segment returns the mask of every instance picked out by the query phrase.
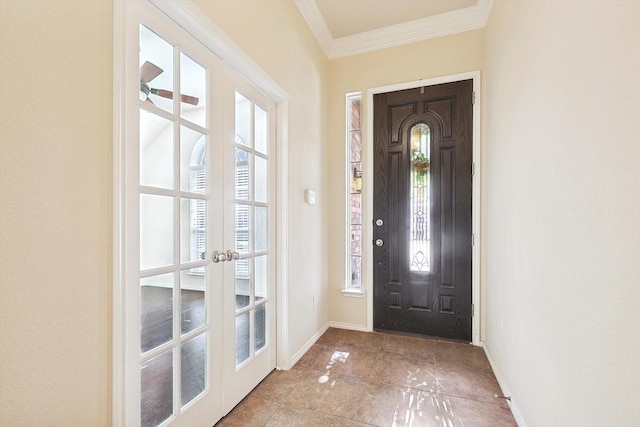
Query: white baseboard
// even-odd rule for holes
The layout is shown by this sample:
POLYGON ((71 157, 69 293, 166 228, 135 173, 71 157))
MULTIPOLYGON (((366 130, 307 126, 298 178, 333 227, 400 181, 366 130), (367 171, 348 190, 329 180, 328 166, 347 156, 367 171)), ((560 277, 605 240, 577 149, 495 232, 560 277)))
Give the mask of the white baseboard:
POLYGON ((297 362, 317 341, 328 329, 330 327, 341 329, 354 330, 354 331, 371 332, 365 326, 345 323, 337 322, 328 322, 315 334, 309 339, 301 349, 292 356, 291 363, 289 367, 277 367, 280 369, 287 370, 294 366, 297 362))
POLYGON ((291 361, 291 365, 285 369, 287 370, 294 366, 301 357, 313 346, 322 335, 326 332, 329 327, 329 323, 326 323, 320 330, 313 335, 301 349, 292 356, 291 361))
MULTIPOLYGON (((509 389, 506 385, 499 371, 494 363, 490 353, 484 341, 481 341, 481 345, 490 364, 500 388, 504 396, 511 396, 509 389)), ((513 398, 511 400, 507 400, 507 404, 508 404, 513 415, 515 420, 519 427, 526 427, 526 424, 513 398)))
POLYGON ((366 326, 338 322, 334 322, 330 321, 328 324, 329 326, 334 328, 352 330, 357 331, 368 332, 372 332, 366 328, 366 326))

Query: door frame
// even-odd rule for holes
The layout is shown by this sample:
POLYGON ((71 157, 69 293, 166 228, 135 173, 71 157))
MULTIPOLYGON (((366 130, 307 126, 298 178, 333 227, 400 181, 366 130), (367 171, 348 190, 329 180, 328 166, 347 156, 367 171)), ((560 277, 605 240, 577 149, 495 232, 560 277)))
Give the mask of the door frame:
POLYGON ((138 105, 127 105, 127 72, 132 60, 127 55, 129 45, 138 39, 130 40, 127 33, 126 16, 129 5, 134 2, 157 9, 167 15, 170 19, 189 33, 214 55, 222 59, 231 72, 242 77, 268 96, 276 105, 276 198, 276 251, 277 255, 276 276, 276 367, 289 369, 291 365, 288 342, 287 291, 289 261, 288 204, 287 184, 288 180, 288 104, 289 94, 189 0, 130 0, 113 2, 113 208, 112 333, 112 426, 127 426, 126 401, 127 393, 126 350, 125 345, 127 337, 131 332, 126 330, 127 320, 133 313, 127 313, 126 294, 126 277, 130 274, 126 242, 127 225, 129 218, 127 200, 131 192, 127 187, 127 142, 126 133, 131 114, 138 109, 138 105))
MULTIPOLYGON (((473 91, 474 95, 472 133, 473 145, 472 210, 472 306, 472 345, 481 346, 481 315, 482 311, 480 294, 481 286, 480 264, 481 250, 481 221, 480 203, 481 179, 481 136, 480 123, 481 87, 481 74, 478 70, 469 72, 378 87, 368 89, 366 101, 367 108, 366 119, 366 143, 363 147, 365 161, 363 175, 370 178, 363 184, 363 190, 366 200, 363 211, 363 224, 368 224, 363 230, 363 242, 372 242, 373 231, 372 227, 373 215, 373 179, 374 169, 373 164, 374 148, 373 97, 377 94, 391 92, 465 80, 473 79, 473 91)), ((367 330, 373 330, 373 258, 371 245, 363 245, 363 281, 366 287, 367 309, 367 330)))

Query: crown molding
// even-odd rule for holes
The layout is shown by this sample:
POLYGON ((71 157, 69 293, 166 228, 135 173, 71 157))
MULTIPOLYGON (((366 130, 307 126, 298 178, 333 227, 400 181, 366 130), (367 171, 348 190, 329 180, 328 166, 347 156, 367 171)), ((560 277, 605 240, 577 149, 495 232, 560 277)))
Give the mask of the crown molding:
POLYGON ((478 0, 477 5, 463 9, 419 19, 349 36, 333 39, 315 1, 305 0, 294 0, 297 6, 322 48, 330 59, 335 59, 397 46, 477 29, 482 28, 486 25, 494 0, 478 0))
POLYGON ((295 0, 295 3, 308 25, 321 47, 328 56, 330 56, 331 48, 334 41, 329 29, 316 4, 315 0, 295 0))

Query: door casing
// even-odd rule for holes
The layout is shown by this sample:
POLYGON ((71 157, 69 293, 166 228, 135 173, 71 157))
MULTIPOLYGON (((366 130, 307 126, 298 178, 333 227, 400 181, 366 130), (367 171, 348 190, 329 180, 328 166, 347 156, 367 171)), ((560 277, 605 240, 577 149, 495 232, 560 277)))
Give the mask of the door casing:
POLYGON ((473 161, 474 169, 472 187, 472 222, 473 236, 472 259, 472 301, 473 307, 472 330, 472 343, 477 346, 481 346, 481 331, 480 266, 481 247, 480 224, 481 213, 480 208, 481 149, 480 136, 480 88, 480 71, 469 72, 379 87, 368 89, 366 101, 367 108, 366 121, 366 132, 363 156, 365 160, 363 175, 370 178, 364 180, 362 191, 366 199, 363 211, 363 232, 362 241, 368 243, 363 246, 363 281, 365 288, 367 303, 367 330, 373 331, 373 260, 371 244, 373 237, 372 223, 373 219, 373 158, 374 154, 373 145, 374 141, 373 114, 373 98, 375 94, 383 93, 472 79, 474 96, 472 133, 473 143, 473 161))

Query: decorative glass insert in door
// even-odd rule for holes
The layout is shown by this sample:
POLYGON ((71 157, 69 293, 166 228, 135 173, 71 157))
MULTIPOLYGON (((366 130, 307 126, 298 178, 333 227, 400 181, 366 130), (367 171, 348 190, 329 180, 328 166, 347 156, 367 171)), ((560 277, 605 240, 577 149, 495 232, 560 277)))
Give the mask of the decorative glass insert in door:
POLYGON ((430 157, 431 135, 429 126, 422 122, 412 127, 410 135, 410 148, 411 156, 410 179, 410 240, 409 244, 410 266, 411 271, 427 272, 431 270, 431 235, 430 212, 431 188, 431 170, 430 157))
POLYGON ((269 175, 269 153, 267 152, 269 131, 267 111, 248 97, 236 91, 235 98, 235 183, 234 187, 235 207, 235 250, 241 255, 235 264, 235 300, 236 308, 235 333, 236 365, 238 369, 249 361, 268 344, 266 317, 267 310, 271 309, 271 296, 267 292, 269 256, 268 247, 268 232, 270 197, 268 189, 269 175))
POLYGON ((207 244, 207 208, 209 201, 207 158, 210 131, 207 127, 208 70, 186 54, 144 25, 139 26, 139 67, 139 165, 140 283, 140 354, 141 426, 157 426, 180 414, 186 405, 199 397, 207 388, 209 327, 208 322, 204 256, 207 244))

